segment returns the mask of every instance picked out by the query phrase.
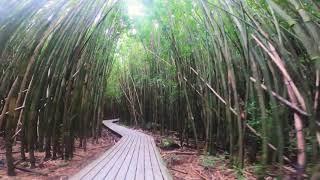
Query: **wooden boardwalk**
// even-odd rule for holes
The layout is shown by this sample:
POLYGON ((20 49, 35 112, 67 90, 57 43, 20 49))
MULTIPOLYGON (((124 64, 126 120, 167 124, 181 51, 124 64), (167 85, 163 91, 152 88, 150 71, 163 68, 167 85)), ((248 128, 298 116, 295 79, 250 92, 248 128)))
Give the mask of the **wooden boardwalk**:
POLYGON ((172 178, 163 162, 152 137, 143 133, 123 127, 112 122, 119 120, 107 120, 102 123, 110 129, 123 137, 117 143, 100 157, 88 165, 83 169, 72 177, 69 179, 76 180, 93 180, 91 179, 99 180, 103 179, 110 180, 171 180, 172 178))

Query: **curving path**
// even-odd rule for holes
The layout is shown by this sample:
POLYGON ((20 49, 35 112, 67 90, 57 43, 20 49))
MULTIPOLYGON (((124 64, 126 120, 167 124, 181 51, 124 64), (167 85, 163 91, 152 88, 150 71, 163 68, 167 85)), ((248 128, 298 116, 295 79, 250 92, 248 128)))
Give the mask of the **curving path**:
POLYGON ((171 180, 172 178, 164 164, 158 151, 153 138, 150 136, 140 132, 120 126, 114 123, 119 119, 116 119, 103 121, 104 125, 114 132, 123 137, 117 143, 100 157, 88 165, 83 169, 72 177, 69 179, 76 180, 100 180, 104 179, 109 180, 171 180))

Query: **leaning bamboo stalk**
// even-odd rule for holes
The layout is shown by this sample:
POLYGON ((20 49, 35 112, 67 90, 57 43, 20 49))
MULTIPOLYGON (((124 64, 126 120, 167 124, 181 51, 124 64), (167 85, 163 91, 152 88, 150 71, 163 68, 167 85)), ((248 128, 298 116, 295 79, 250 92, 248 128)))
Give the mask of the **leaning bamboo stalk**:
POLYGON ((303 98, 295 84, 292 79, 288 72, 284 66, 283 62, 277 53, 273 45, 269 42, 269 49, 254 35, 251 35, 262 49, 264 49, 266 53, 270 56, 273 61, 277 66, 283 75, 285 79, 287 79, 288 82, 292 88, 293 92, 294 92, 297 99, 303 110, 306 110, 306 106, 303 98))
MULTIPOLYGON (((293 104, 289 101, 281 96, 275 92, 271 90, 263 84, 260 84, 261 88, 269 92, 271 92, 272 95, 282 103, 290 108, 291 108, 296 111, 300 113, 302 115, 306 116, 310 116, 310 114, 308 114, 308 113, 297 106, 293 104)), ((252 77, 250 77, 250 80, 255 83, 258 83, 256 79, 252 77)))
MULTIPOLYGON (((259 45, 259 46, 263 48, 280 70, 283 76, 283 79, 287 87, 288 94, 291 101, 294 105, 300 104, 305 111, 306 107, 304 100, 301 95, 291 78, 284 66, 284 64, 282 60, 279 56, 274 47, 269 41, 269 46, 270 50, 265 47, 259 39, 254 35, 252 35, 252 36, 259 45)), ((303 125, 301 117, 296 113, 294 113, 294 124, 296 131, 297 142, 297 146, 298 152, 297 151, 298 161, 298 176, 300 177, 304 170, 306 162, 305 141, 303 131, 303 125)))
POLYGON ((2 127, 3 123, 5 118, 4 118, 6 114, 9 104, 9 103, 11 99, 14 94, 14 91, 18 84, 19 78, 18 76, 13 83, 11 88, 6 99, 6 101, 2 110, 2 112, 0 116, 0 128, 2 127))
POLYGON ((199 77, 199 73, 191 67, 190 68, 193 72, 195 74, 202 80, 200 81, 203 81, 206 85, 212 92, 213 93, 214 93, 217 97, 223 104, 227 104, 225 100, 212 88, 210 84, 205 81, 200 75, 199 77))
MULTIPOLYGON (((14 109, 16 111, 21 110, 25 108, 25 106, 21 106, 14 109)), ((9 111, 8 111, 4 113, 7 114, 5 115, 9 114, 9 111)))
MULTIPOLYGON (((254 134, 259 137, 262 138, 262 136, 251 126, 247 123, 245 124, 248 129, 254 134)), ((268 146, 273 150, 276 151, 278 150, 273 144, 269 143, 268 142, 268 146)), ((283 155, 284 160, 285 160, 290 163, 292 163, 292 162, 287 156, 283 155)), ((238 116, 238 113, 236 111, 232 111, 232 109, 229 110, 235 115, 238 116)), ((193 87, 192 88, 198 93, 196 94, 201 95, 200 92, 193 87)), ((185 76, 183 79, 187 82, 188 82, 188 80, 185 76)))
MULTIPOLYGON (((20 91, 22 91, 24 90, 28 80, 30 74, 32 69, 32 67, 41 51, 41 49, 47 40, 54 30, 58 29, 57 28, 62 22, 65 18, 68 13, 66 13, 65 16, 60 17, 55 24, 51 25, 45 32, 42 38, 39 43, 38 43, 29 60, 26 68, 24 74, 20 87, 20 91)), ((22 99, 22 94, 19 94, 17 100, 17 105, 18 107, 21 103, 22 99)))
MULTIPOLYGON (((254 134, 260 138, 262 138, 262 136, 251 126, 247 123, 244 125, 254 134)), ((269 143, 266 144, 273 150, 276 151, 278 150, 273 144, 269 143)), ((287 156, 283 155, 284 160, 285 160, 290 163, 292 162, 287 156)), ((233 111, 231 107, 230 110, 234 115, 238 116, 238 114, 234 109, 233 111)), ((193 89, 198 93, 196 94, 200 95, 200 91, 199 93, 193 86, 193 89)), ((184 81, 188 82, 188 80, 185 76, 184 79, 183 77, 184 81)))
MULTIPOLYGON (((217 94, 218 99, 222 102, 227 102, 218 94, 217 93, 206 81, 205 83, 204 79, 201 77, 200 77, 199 73, 196 71, 191 67, 189 68, 203 81, 204 81, 204 82, 211 91, 213 93, 216 95, 217 94), (215 91, 216 93, 214 93, 215 91)), ((246 122, 246 125, 250 131, 259 137, 262 137, 257 131, 248 124, 246 122)), ((277 151, 277 148, 273 145, 269 143, 268 142, 268 146, 272 149, 276 151, 277 151)), ((238 116, 238 113, 231 107, 229 108, 232 113, 237 116, 238 116)), ((289 162, 292 162, 289 158, 283 155, 284 159, 289 162)), ((185 76, 184 79, 185 81, 189 81, 188 80, 185 76)), ((198 93, 199 95, 199 92, 198 93)))
POLYGON ((140 112, 139 114, 142 116, 143 114, 142 108, 139 98, 137 91, 136 86, 132 77, 130 73, 129 76, 133 85, 134 91, 134 93, 136 97, 138 104, 140 112))
MULTIPOLYGON (((24 110, 25 109, 21 109, 19 116, 18 122, 16 128, 15 133, 18 134, 18 132, 19 132, 23 129, 21 127, 19 131, 18 130, 20 125, 22 124, 21 121, 22 123, 22 118, 24 110)), ((29 93, 29 91, 27 91, 25 95, 24 101, 22 107, 25 107, 27 97, 29 93)), ((33 79, 33 75, 29 83, 28 89, 30 89, 32 84, 33 79)), ((14 142, 16 142, 16 138, 15 137, 14 142)))

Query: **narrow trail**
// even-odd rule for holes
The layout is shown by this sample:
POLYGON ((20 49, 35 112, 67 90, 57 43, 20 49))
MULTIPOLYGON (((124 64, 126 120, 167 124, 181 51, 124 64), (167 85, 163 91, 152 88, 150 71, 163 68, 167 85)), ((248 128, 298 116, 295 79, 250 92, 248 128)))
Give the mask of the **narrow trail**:
POLYGON ((88 165, 83 169, 72 177, 69 179, 76 180, 86 180, 97 179, 95 180, 106 179, 111 180, 113 179, 120 180, 126 179, 131 180, 135 179, 140 180, 171 180, 172 178, 163 162, 155 144, 154 139, 150 136, 140 132, 115 124, 118 119, 108 120, 103 121, 104 125, 115 133, 122 136, 121 140, 108 150, 99 158, 88 165))

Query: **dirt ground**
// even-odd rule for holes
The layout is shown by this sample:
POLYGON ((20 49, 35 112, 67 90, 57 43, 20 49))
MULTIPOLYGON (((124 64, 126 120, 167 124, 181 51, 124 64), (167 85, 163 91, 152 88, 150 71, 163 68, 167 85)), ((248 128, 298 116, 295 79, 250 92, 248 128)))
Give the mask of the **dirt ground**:
MULTIPOLYGON (((0 169, 0 179, 25 180, 47 180, 66 179, 74 174, 91 162, 96 159, 104 152, 115 144, 119 139, 119 138, 108 130, 103 127, 102 136, 98 141, 98 143, 93 143, 93 139, 88 139, 87 144, 87 152, 82 149, 76 148, 73 159, 69 161, 65 161, 60 159, 56 160, 43 161, 44 153, 40 152, 35 153, 36 159, 37 159, 36 164, 37 167, 33 170, 40 173, 32 173, 18 170, 16 170, 17 176, 13 177, 8 177, 6 174, 6 168, 4 164, 5 158, 4 150, 2 145, 4 144, 3 139, 0 139, 1 148, 0 151, 0 169)), ((19 146, 14 146, 13 149, 15 160, 19 160, 20 155, 19 150, 19 146)), ((19 166, 24 168, 29 169, 29 163, 23 162, 18 164, 19 166)), ((76 140, 76 145, 80 144, 76 140)), ((29 153, 26 153, 27 158, 29 153)))
MULTIPOLYGON (((256 173, 260 166, 250 163, 245 159, 244 169, 241 169, 232 165, 232 164, 228 158, 228 156, 222 153, 218 153, 214 156, 202 155, 204 144, 200 142, 199 149, 199 154, 196 148, 185 144, 181 147, 176 147, 170 149, 166 149, 162 147, 163 142, 160 142, 164 139, 171 139, 179 146, 179 141, 177 137, 175 137, 175 132, 170 132, 164 136, 161 136, 159 132, 155 132, 144 131, 144 132, 154 137, 155 141, 157 145, 161 155, 174 179, 175 180, 254 180, 259 179, 256 173)), ((263 179, 270 180, 277 179, 280 174, 279 167, 275 165, 267 166, 266 173, 263 179)), ((282 165, 282 179, 287 180, 297 179, 295 172, 293 168, 287 165, 282 165)), ((304 179, 311 179, 307 174, 303 174, 304 179)), ((318 176, 320 177, 320 172, 318 176)))
MULTIPOLYGON (((237 170, 236 168, 232 168, 231 164, 228 159, 227 160, 223 154, 215 156, 205 156, 198 154, 195 148, 187 147, 183 147, 167 149, 160 148, 161 146, 161 140, 169 136, 162 136, 158 133, 143 131, 146 133, 153 136, 158 147, 159 147, 160 153, 174 179, 175 180, 235 180, 240 179, 253 180, 257 179, 253 172, 253 169, 248 168, 244 170, 237 170)), ((178 144, 177 139, 176 142, 178 144)))
POLYGON ((202 156, 197 154, 193 150, 185 149, 181 149, 176 151, 166 151, 162 150, 161 152, 162 156, 175 180, 232 180, 241 179, 252 180, 256 179, 252 172, 245 170, 247 171, 238 172, 234 169, 230 168, 230 163, 226 160, 218 156, 213 158, 212 165, 205 166, 203 161, 205 161, 204 159, 209 157, 202 156), (189 153, 191 154, 184 154, 189 153))

